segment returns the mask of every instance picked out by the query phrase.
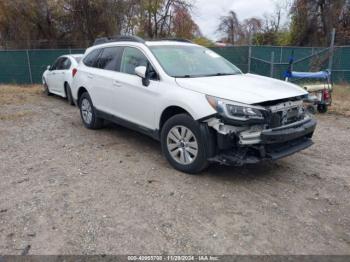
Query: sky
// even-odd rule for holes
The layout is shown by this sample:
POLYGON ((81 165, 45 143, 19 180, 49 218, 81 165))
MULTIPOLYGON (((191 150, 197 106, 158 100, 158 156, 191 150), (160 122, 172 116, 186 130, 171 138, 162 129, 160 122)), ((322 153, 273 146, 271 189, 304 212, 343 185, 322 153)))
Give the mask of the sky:
POLYGON ((219 18, 224 15, 225 15, 231 10, 236 12, 239 20, 242 21, 247 18, 254 17, 262 17, 265 13, 269 13, 273 12, 274 8, 274 0, 195 0, 195 7, 193 11, 193 17, 195 21, 199 26, 204 36, 208 37, 213 40, 217 40, 220 36, 216 32, 219 22, 219 18))

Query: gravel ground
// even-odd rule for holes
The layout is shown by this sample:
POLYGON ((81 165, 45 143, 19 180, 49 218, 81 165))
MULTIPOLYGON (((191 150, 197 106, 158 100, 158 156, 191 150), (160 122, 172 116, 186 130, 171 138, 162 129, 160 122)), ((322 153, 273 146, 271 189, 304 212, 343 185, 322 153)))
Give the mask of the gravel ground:
POLYGON ((27 94, 13 95, 13 103, 0 104, 0 254, 204 254, 350 254, 350 135, 350 118, 333 115, 318 116, 319 124, 314 138, 315 144, 312 148, 277 162, 237 168, 214 166, 199 176, 191 176, 180 173, 171 168, 162 155, 159 144, 148 137, 112 124, 101 131, 89 131, 82 126, 78 110, 57 97, 46 97, 38 92, 27 94))

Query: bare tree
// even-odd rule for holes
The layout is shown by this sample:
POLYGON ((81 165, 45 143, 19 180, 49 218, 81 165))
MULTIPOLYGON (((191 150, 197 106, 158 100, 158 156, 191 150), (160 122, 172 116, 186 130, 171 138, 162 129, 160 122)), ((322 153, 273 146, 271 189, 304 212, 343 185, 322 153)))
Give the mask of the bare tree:
POLYGON ((146 37, 153 38, 157 38, 167 36, 171 34, 171 29, 173 17, 174 17, 175 9, 180 10, 186 10, 186 13, 190 11, 192 7, 192 1, 188 0, 141 0, 141 8, 140 21, 144 28, 140 30, 146 37))
POLYGON ((242 25, 243 37, 244 41, 243 39, 244 44, 250 44, 251 40, 252 40, 253 36, 262 31, 262 28, 263 22, 261 19, 252 17, 254 18, 245 19, 242 25))
POLYGON ((238 19, 236 14, 234 11, 230 11, 229 14, 220 18, 220 23, 218 27, 217 31, 221 33, 224 33, 228 43, 234 44, 238 37, 241 31, 241 26, 238 19))

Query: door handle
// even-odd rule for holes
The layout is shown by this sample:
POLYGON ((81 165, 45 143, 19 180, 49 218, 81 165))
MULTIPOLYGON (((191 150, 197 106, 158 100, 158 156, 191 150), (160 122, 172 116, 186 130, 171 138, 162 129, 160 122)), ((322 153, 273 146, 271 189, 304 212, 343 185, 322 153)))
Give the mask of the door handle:
POLYGON ((113 81, 113 85, 117 87, 121 87, 121 83, 119 81, 115 80, 113 81))
POLYGON ((88 78, 92 79, 93 77, 93 75, 92 74, 88 74, 88 78))

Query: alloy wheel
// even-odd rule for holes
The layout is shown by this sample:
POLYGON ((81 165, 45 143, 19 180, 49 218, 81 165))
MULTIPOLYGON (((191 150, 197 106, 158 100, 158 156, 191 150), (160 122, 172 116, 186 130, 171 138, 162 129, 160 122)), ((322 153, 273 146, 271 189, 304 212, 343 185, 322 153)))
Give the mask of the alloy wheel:
POLYGON ((92 107, 90 101, 88 99, 84 98, 81 103, 81 110, 83 119, 86 124, 90 124, 92 120, 92 107))
POLYGON ((167 147, 170 154, 173 159, 177 162, 183 165, 187 165, 192 164, 195 160, 198 154, 198 143, 196 138, 192 131, 188 128, 184 126, 174 126, 169 132, 167 136, 167 147))

